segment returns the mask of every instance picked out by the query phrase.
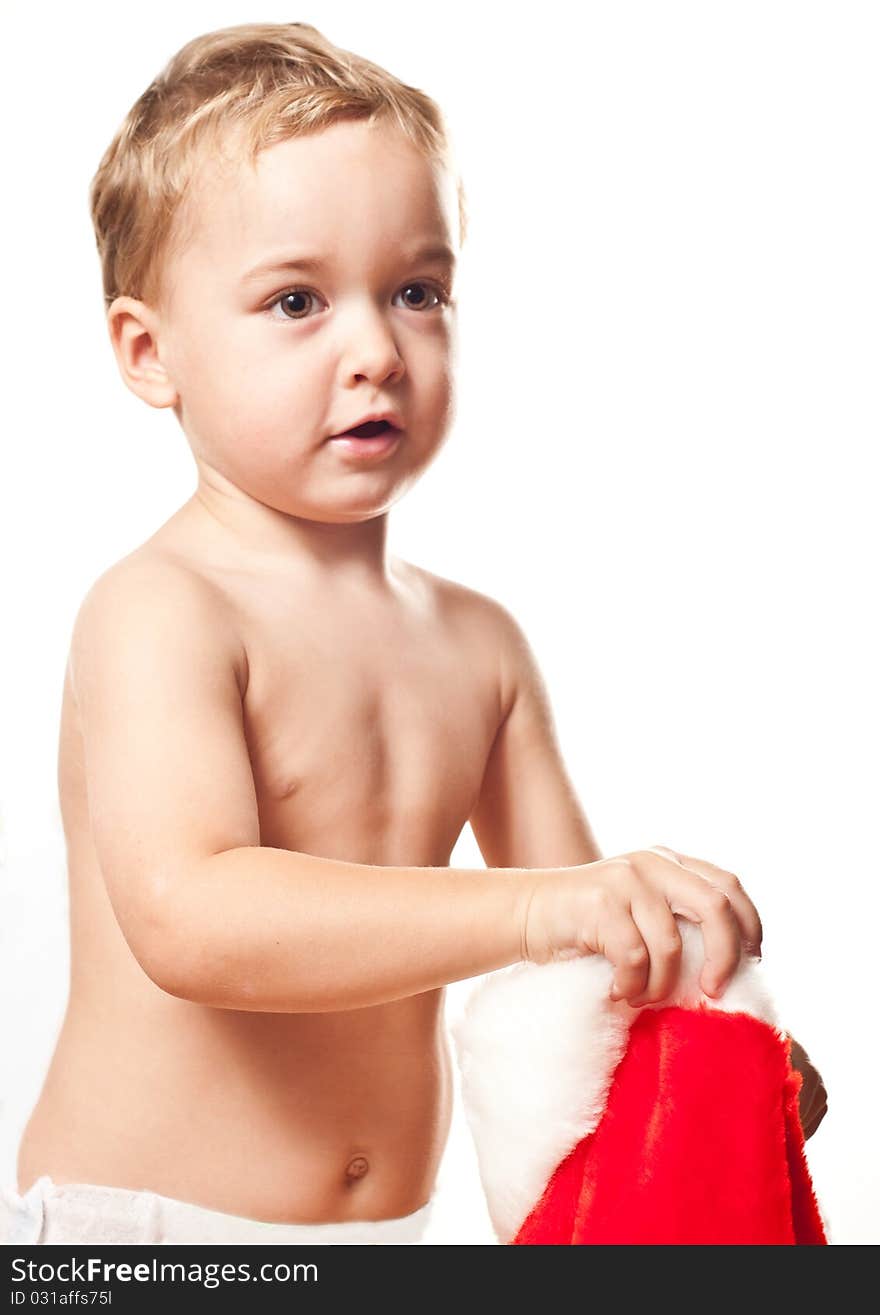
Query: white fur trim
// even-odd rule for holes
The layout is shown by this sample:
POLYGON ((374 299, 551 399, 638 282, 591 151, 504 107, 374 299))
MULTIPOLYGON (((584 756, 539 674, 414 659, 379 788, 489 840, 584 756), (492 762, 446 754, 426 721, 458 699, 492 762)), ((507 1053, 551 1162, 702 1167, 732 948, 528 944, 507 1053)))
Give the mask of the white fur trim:
MULTIPOLYGON (((580 1140, 598 1126, 616 1066, 624 1053, 631 1023, 641 1010, 609 999, 613 967, 603 956, 586 956, 540 965, 521 963, 485 976, 467 999, 462 1015, 451 1027, 460 1069, 463 1105, 474 1141, 489 1214, 500 1242, 509 1242, 538 1201, 555 1169, 580 1140)), ((683 947, 678 987, 665 1001, 644 1008, 655 1009, 676 1005, 749 1013, 776 1027, 776 1017, 756 960, 744 958, 720 1000, 705 996, 698 983, 703 964, 702 936, 698 927, 677 917, 683 947)))

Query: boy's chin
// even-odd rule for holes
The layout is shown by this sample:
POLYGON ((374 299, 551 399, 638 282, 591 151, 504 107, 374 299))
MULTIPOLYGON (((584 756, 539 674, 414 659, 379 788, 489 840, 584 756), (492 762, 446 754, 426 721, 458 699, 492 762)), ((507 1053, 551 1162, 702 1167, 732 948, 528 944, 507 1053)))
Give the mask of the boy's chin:
POLYGON ((387 504, 380 508, 372 508, 368 510, 360 510, 343 513, 336 509, 328 509, 326 513, 312 513, 307 516, 299 516, 300 520, 307 520, 315 524, 332 525, 349 525, 366 523, 387 514, 391 504, 387 504))
POLYGON ((306 487, 304 479, 298 480, 295 472, 280 472, 275 481, 263 474, 258 481, 249 481, 245 478, 226 477, 226 481, 237 489, 239 494, 273 511, 301 521, 328 524, 348 524, 367 521, 386 514, 419 481, 427 464, 416 469, 390 471, 387 467, 373 466, 372 470, 332 472, 322 472, 320 479, 309 481, 310 487, 306 487))
POLYGON ((390 509, 401 495, 398 490, 393 497, 367 499, 329 500, 325 502, 312 502, 305 506, 293 502, 289 505, 274 500, 270 505, 275 510, 304 522, 327 525, 349 525, 367 522, 387 514, 390 509))
POLYGON ((394 481, 393 486, 357 488, 354 482, 331 495, 310 502, 307 507, 291 507, 290 514, 308 520, 330 524, 350 524, 368 521, 388 514, 392 507, 399 503, 418 480, 422 472, 418 471, 394 481))

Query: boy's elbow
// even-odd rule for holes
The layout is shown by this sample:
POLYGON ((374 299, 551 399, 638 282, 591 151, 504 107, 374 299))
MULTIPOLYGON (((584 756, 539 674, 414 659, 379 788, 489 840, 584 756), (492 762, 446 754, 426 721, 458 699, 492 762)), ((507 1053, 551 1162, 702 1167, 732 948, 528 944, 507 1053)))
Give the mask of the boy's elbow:
POLYGON ((143 972, 163 993, 191 1003, 218 1008, 249 1010, 272 1009, 262 978, 262 965, 258 956, 248 952, 245 935, 222 905, 215 888, 214 854, 202 860, 193 858, 171 865, 140 884, 136 898, 130 895, 124 908, 116 908, 117 919, 129 949, 143 972))
POLYGON ((133 957, 146 976, 165 993, 181 999, 198 1002, 204 993, 209 957, 204 937, 195 937, 189 932, 180 899, 172 893, 180 888, 176 883, 155 881, 147 896, 138 900, 136 908, 128 908, 124 917, 117 916, 121 931, 133 957))
POLYGON ((140 941, 136 949, 131 947, 135 958, 145 975, 164 993, 188 1002, 219 1007, 236 1007, 234 1002, 235 992, 223 988, 224 975, 216 963, 210 961, 204 950, 183 942, 180 937, 172 933, 140 941))
POLYGON ((167 994, 181 1000, 208 1007, 249 1011, 259 1011, 270 1008, 277 1011, 277 1007, 263 1004, 261 993, 254 983, 243 980, 239 968, 231 965, 225 969, 221 961, 196 953, 186 947, 179 947, 175 953, 166 946, 162 951, 139 957, 140 966, 153 983, 167 994))
POLYGON ((191 1003, 218 1008, 250 1010, 260 1008, 257 984, 248 979, 235 945, 214 945, 203 931, 192 934, 182 919, 170 916, 156 919, 150 929, 150 934, 140 936, 136 947, 130 946, 141 968, 150 980, 166 994, 191 1003))
POLYGON ((165 993, 183 999, 194 999, 200 990, 199 983, 203 969, 197 953, 187 949, 180 934, 156 909, 138 919, 136 927, 122 928, 129 949, 138 965, 147 977, 165 993))

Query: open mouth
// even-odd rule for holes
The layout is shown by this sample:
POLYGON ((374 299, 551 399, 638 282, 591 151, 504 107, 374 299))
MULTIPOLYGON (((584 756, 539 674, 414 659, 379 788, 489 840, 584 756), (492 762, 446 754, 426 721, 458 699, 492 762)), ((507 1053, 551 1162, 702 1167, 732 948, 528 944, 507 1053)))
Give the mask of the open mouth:
POLYGON ((344 436, 349 436, 359 438, 371 438, 392 431, 394 427, 386 421, 371 421, 360 425, 350 430, 346 431, 344 436))

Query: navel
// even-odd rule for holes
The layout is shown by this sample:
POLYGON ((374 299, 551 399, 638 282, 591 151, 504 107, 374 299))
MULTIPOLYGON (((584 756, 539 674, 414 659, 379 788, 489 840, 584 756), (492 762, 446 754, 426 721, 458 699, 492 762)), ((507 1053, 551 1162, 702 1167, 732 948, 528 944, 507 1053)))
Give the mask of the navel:
POLYGON ((369 1172, 369 1163, 366 1157, 362 1155, 355 1155, 348 1163, 346 1167, 345 1174, 346 1179, 351 1182, 361 1179, 369 1172))

